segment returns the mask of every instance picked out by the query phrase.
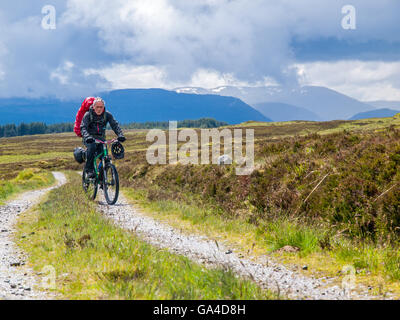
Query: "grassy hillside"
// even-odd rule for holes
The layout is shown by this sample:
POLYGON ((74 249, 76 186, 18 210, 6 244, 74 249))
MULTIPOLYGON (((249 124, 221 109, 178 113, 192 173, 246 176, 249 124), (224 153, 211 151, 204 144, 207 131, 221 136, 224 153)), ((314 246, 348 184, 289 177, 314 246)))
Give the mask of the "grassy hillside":
MULTIPOLYGON (((382 289, 382 283, 393 291, 400 292, 400 257, 398 253, 400 237, 400 177, 398 173, 400 166, 400 116, 391 118, 321 122, 296 121, 280 123, 246 122, 234 128, 255 128, 255 144, 256 170, 249 176, 236 176, 233 166, 201 165, 179 165, 151 166, 146 162, 145 153, 150 143, 145 141, 147 130, 132 130, 127 132, 126 153, 125 159, 116 163, 125 193, 135 202, 145 208, 155 216, 191 232, 200 232, 230 240, 236 243, 243 252, 268 253, 295 264, 307 264, 311 270, 333 275, 339 274, 342 266, 350 264, 356 268, 361 282, 382 289), (285 244, 299 248, 299 252, 291 254, 276 254, 285 244)), ((80 139, 70 134, 60 134, 4 139, 0 139, 0 178, 14 179, 22 168, 61 169, 81 169, 73 160, 72 149, 80 143, 80 139)))
POLYGON ((343 121, 325 122, 293 122, 272 124, 254 123, 247 123, 241 126, 256 129, 256 170, 249 176, 237 176, 232 168, 213 165, 189 166, 180 165, 152 166, 146 163, 143 152, 132 150, 129 157, 119 166, 124 186, 146 189, 153 198, 163 198, 184 200, 186 194, 197 197, 202 203, 213 205, 225 215, 234 218, 244 214, 254 225, 277 215, 301 217, 310 222, 326 224, 352 237, 365 238, 383 242, 397 240, 399 235, 400 219, 396 218, 398 202, 397 196, 400 186, 395 185, 399 181, 400 149, 400 131, 396 128, 400 123, 398 118, 348 122, 343 121))

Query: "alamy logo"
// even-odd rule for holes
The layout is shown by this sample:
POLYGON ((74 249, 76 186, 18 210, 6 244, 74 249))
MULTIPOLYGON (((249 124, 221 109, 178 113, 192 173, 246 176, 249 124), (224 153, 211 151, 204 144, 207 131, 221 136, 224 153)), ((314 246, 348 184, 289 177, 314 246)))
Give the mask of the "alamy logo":
POLYGON ((47 289, 55 289, 56 287, 56 271, 54 267, 50 265, 47 265, 42 268, 41 273, 45 275, 43 276, 42 281, 42 288, 47 289))
POLYGON ((342 20, 342 28, 346 30, 355 30, 356 28, 356 9, 354 6, 350 5, 347 5, 342 8, 342 14, 344 14, 345 15, 342 20))
POLYGON ((158 164, 176 163, 187 164, 221 164, 230 164, 234 163, 237 165, 235 169, 237 175, 250 175, 254 169, 254 129, 245 129, 245 149, 243 143, 243 129, 200 129, 200 140, 195 129, 183 129, 178 132, 177 125, 177 121, 169 121, 168 142, 165 131, 157 129, 150 130, 146 136, 146 140, 154 143, 147 149, 146 158, 148 163, 153 165, 158 164), (221 156, 221 141, 223 138, 223 156, 221 156), (178 148, 178 142, 186 142, 178 148), (210 155, 210 145, 211 147, 211 158, 210 155))
POLYGON ((356 271, 353 265, 345 265, 342 269, 341 273, 345 275, 342 281, 342 288, 346 297, 349 299, 351 298, 351 293, 355 288, 355 277, 356 271))
POLYGON ((47 5, 42 8, 42 14, 45 15, 42 19, 41 25, 43 29, 48 30, 52 30, 56 29, 56 10, 54 6, 51 5, 47 5))

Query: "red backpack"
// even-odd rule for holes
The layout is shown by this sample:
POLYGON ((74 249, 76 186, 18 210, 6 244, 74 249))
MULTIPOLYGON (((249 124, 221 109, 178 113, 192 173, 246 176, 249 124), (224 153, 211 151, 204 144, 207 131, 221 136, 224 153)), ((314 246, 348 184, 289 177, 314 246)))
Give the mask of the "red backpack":
POLYGON ((92 105, 95 99, 94 97, 87 97, 83 102, 80 108, 77 113, 74 127, 74 131, 78 137, 82 137, 80 126, 83 118, 86 112, 89 111, 90 106, 92 105))

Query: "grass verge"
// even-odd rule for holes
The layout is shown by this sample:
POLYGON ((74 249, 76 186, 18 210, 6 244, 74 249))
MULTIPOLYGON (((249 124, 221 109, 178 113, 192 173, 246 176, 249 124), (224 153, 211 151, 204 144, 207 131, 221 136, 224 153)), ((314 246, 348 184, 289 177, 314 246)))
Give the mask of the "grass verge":
POLYGON ((7 181, 0 181, 0 205, 5 203, 3 202, 18 193, 25 191, 44 187, 49 186, 55 182, 54 177, 51 172, 46 171, 38 169, 25 169, 19 173, 17 177, 11 180, 7 181))
POLYGON ((96 211, 96 204, 87 200, 80 187, 80 176, 70 173, 68 184, 50 192, 48 199, 31 212, 21 215, 18 225, 17 243, 30 255, 30 262, 36 271, 40 271, 47 266, 52 266, 56 273, 56 292, 61 293, 62 298, 71 299, 266 299, 277 298, 270 293, 262 290, 251 281, 238 278, 230 271, 206 269, 184 257, 172 254, 165 250, 158 249, 136 238, 133 234, 118 228, 96 211))
POLYGON ((390 291, 400 297, 400 255, 397 248, 391 247, 382 247, 367 241, 355 242, 339 234, 335 234, 321 226, 311 226, 297 219, 286 217, 275 217, 269 221, 263 220, 256 224, 248 222, 245 218, 237 217, 231 219, 210 208, 200 207, 172 200, 148 200, 146 189, 136 190, 124 187, 123 191, 130 201, 142 208, 144 213, 164 222, 189 234, 194 233, 205 235, 216 240, 225 240, 243 256, 251 255, 255 256, 268 255, 283 263, 288 264, 307 275, 335 277, 338 285, 348 273, 349 266, 354 270, 356 277, 356 282, 370 288, 372 294, 383 296, 390 291), (286 252, 278 250, 286 246, 298 248, 299 252, 286 252), (301 270, 304 265, 308 266, 307 271, 301 270))

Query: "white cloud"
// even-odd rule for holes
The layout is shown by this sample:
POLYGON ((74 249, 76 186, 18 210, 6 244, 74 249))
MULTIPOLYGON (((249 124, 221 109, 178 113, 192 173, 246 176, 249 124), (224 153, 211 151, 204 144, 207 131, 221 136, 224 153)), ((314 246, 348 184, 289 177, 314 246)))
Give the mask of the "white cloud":
MULTIPOLYGON (((345 2, 341 0, 324 1, 318 0, 282 0, 278 1, 264 0, 113 0, 51 0, 57 11, 57 29, 52 31, 41 29, 41 7, 48 2, 44 0, 19 0, 25 5, 18 5, 14 2, 4 1, 0 3, 0 69, 3 73, 3 79, 0 83, 0 96, 37 96, 52 95, 75 96, 97 91, 103 88, 146 87, 204 86, 208 88, 221 85, 247 85, 268 83, 297 84, 297 74, 287 67, 296 63, 291 47, 293 37, 303 39, 333 38, 354 41, 367 41, 371 39, 381 39, 387 41, 400 41, 400 25, 398 21, 400 2, 396 0, 351 0, 357 11, 357 32, 344 31, 341 27, 341 9, 345 2), (73 65, 70 70, 63 70, 65 61, 70 61, 73 65)), ((393 94, 400 85, 398 79, 385 75, 384 70, 380 69, 383 79, 380 85, 393 94)), ((356 69, 354 77, 358 79, 356 69)))
POLYGON ((158 68, 154 66, 134 66, 126 64, 112 64, 112 66, 101 69, 88 69, 84 71, 84 75, 99 75, 108 81, 111 85, 112 89, 141 88, 158 87, 166 87, 166 73, 162 68, 158 68))
POLYGON ((395 13, 400 7, 399 1, 389 0, 378 2, 371 0, 353 0, 352 4, 357 8, 358 32, 349 32, 342 29, 341 24, 343 16, 341 9, 345 3, 341 0, 322 2, 318 0, 289 1, 243 0, 198 1, 176 0, 117 0, 113 1, 101 0, 68 0, 68 10, 63 17, 64 23, 97 28, 99 37, 104 41, 104 50, 111 54, 122 55, 134 65, 153 66, 163 70, 163 81, 189 83, 193 81, 206 87, 211 87, 215 84, 226 83, 229 76, 244 82, 258 82, 270 77, 283 84, 294 84, 297 80, 295 74, 289 72, 287 67, 295 62, 290 46, 290 42, 294 36, 303 39, 327 38, 332 37, 354 41, 362 41, 372 39, 384 39, 390 41, 400 41, 400 31, 395 13), (202 79, 208 78, 210 82, 202 83, 198 77, 202 79))
MULTIPOLYGON (((265 77, 262 81, 252 82, 242 81, 234 77, 233 73, 222 73, 215 70, 207 69, 199 69, 192 74, 190 80, 186 82, 172 82, 168 80, 166 68, 151 66, 136 66, 123 63, 121 64, 113 64, 109 67, 98 69, 87 69, 83 71, 86 76, 97 75, 107 80, 111 85, 110 89, 143 88, 157 88, 172 89, 185 86, 196 87, 201 87, 209 89, 221 86, 251 86, 274 85, 278 84, 273 78, 265 77)), ((65 77, 65 73, 58 70, 53 77, 65 77)), ((64 81, 64 78, 59 79, 64 81)))
POLYGON ((363 101, 384 100, 400 100, 400 62, 364 61, 358 61, 316 62, 293 65, 293 68, 297 69, 300 81, 302 85, 310 85, 325 86, 338 91, 352 97, 363 101))
POLYGON ((252 86, 275 85, 276 81, 270 77, 266 77, 262 80, 254 82, 243 81, 236 78, 233 73, 222 73, 215 70, 205 69, 198 69, 192 76, 190 81, 187 85, 194 87, 202 87, 208 89, 210 89, 222 86, 252 86))
POLYGON ((51 80, 57 79, 61 84, 65 85, 69 83, 69 80, 71 72, 74 66, 74 64, 70 61, 66 61, 49 75, 51 80))
POLYGON ((290 57, 289 38, 286 26, 280 33, 279 28, 287 19, 281 9, 268 2, 257 0, 250 2, 241 0, 237 1, 169 1, 165 0, 145 1, 117 1, 92 0, 84 1, 70 0, 68 4, 69 11, 63 17, 65 23, 92 26, 99 30, 99 36, 104 42, 104 50, 111 54, 122 55, 129 58, 132 64, 157 66, 164 69, 170 82, 189 82, 192 75, 200 70, 215 70, 222 74, 231 74, 240 79, 248 81, 256 81, 268 76, 284 78, 281 72, 282 67, 290 57), (94 11, 89 3, 97 7, 94 11), (268 13, 277 13, 272 16, 268 13))

